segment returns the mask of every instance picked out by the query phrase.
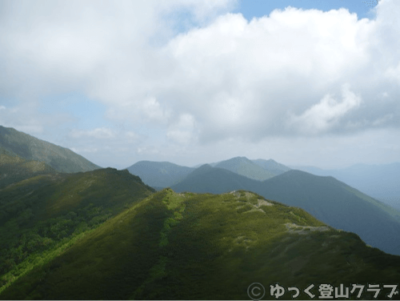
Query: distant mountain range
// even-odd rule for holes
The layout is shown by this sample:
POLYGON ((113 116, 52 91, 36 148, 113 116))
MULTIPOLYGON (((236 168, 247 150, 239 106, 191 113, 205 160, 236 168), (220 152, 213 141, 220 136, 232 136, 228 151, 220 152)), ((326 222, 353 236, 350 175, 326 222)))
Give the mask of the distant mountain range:
POLYGON ((296 168, 319 176, 332 176, 341 181, 361 191, 398 209, 400 209, 400 163, 391 163, 393 164, 377 165, 358 164, 347 168, 326 170, 314 167, 298 167, 296 168))
POLYGON ((94 164, 83 157, 66 148, 61 147, 39 139, 18 131, 12 128, 7 128, 0 125, 0 150, 5 151, 10 155, 18 156, 26 160, 43 162, 57 171, 70 173, 88 171, 97 169, 101 167, 94 164))
MULTIPOLYGON (((197 169, 178 165, 168 162, 140 161, 127 168, 131 173, 142 178, 145 183, 157 189, 160 189, 173 186, 183 180, 192 172, 197 169)), ((231 159, 215 163, 209 164, 210 166, 227 170, 251 179, 258 180, 260 181, 271 178, 290 170, 290 168, 271 159, 267 160, 260 159, 256 160, 250 160, 245 157, 236 157, 231 159)))

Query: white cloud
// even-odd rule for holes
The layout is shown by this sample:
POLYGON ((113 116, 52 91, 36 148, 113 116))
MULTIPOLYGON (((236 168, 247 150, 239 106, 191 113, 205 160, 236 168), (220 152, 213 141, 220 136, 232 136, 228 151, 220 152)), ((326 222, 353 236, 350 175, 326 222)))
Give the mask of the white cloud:
POLYGON ((140 104, 140 108, 142 113, 144 113, 145 117, 149 119, 150 121, 154 121, 163 123, 163 122, 167 121, 169 113, 162 109, 162 108, 159 102, 153 97, 152 98, 148 98, 143 100, 140 104))
POLYGON ((140 134, 139 136, 137 133, 130 131, 129 131, 125 133, 126 137, 132 140, 135 140, 140 138, 140 134))
POLYGON ((400 128, 400 52, 400 22, 396 12, 400 10, 400 2, 395 0, 381 0, 377 6, 375 20, 359 19, 345 9, 325 11, 290 8, 274 11, 268 16, 247 21, 241 14, 225 13, 237 3, 233 0, 109 1, 67 1, 2 1, 0 5, 0 65, 4 71, 0 73, 0 97, 16 98, 20 101, 19 112, 11 114, 8 106, 0 109, 1 124, 47 128, 55 122, 51 117, 43 118, 34 103, 39 102, 43 96, 78 90, 94 101, 100 101, 108 107, 106 117, 116 128, 122 124, 125 128, 119 132, 101 124, 90 130, 76 129, 65 135, 83 150, 85 139, 94 144, 103 139, 119 145, 114 149, 124 149, 125 142, 139 153, 162 153, 161 149, 168 149, 172 153, 179 147, 188 152, 187 145, 207 147, 231 140, 257 143, 273 137, 292 138, 299 135, 315 137, 345 133, 357 135, 376 129, 400 128), (177 35, 177 28, 185 29, 177 35))
POLYGON ((96 129, 84 131, 85 130, 72 130, 68 135, 72 138, 78 138, 87 137, 99 139, 108 139, 113 138, 115 137, 115 133, 111 130, 106 128, 96 128, 96 129))
POLYGON ((316 134, 325 132, 337 126, 343 116, 344 116, 361 105, 361 98, 350 90, 349 85, 344 85, 342 89, 342 101, 335 100, 332 95, 328 94, 323 97, 321 101, 305 111, 301 116, 293 116, 291 122, 294 127, 299 129, 302 132, 306 134, 316 134))
POLYGON ((182 114, 178 119, 176 123, 172 124, 169 128, 167 132, 167 137, 173 141, 178 143, 180 144, 189 145, 189 144, 194 142, 195 136, 195 120, 193 116, 189 114, 182 114))
POLYGON ((45 114, 41 112, 37 112, 38 108, 37 102, 32 102, 5 107, 6 106, 0 106, 0 125, 7 127, 11 127, 29 134, 40 134, 44 132, 47 127, 53 127, 63 121, 69 120, 69 116, 63 113, 56 113, 51 115, 45 114))

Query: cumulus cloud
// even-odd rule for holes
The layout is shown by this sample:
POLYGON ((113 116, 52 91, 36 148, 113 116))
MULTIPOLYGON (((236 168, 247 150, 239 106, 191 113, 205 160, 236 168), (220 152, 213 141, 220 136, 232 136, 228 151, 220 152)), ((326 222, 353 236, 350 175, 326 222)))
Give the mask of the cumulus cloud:
MULTIPOLYGON (((399 103, 395 101, 382 107, 382 103, 377 101, 377 94, 384 93, 390 84, 388 80, 383 80, 388 71, 394 73, 392 66, 373 54, 377 47, 387 47, 374 37, 380 26, 387 23, 387 18, 395 18, 385 7, 399 5, 392 1, 382 1, 377 9, 377 20, 360 19, 343 9, 326 12, 291 8, 275 11, 269 16, 247 22, 240 14, 226 14, 219 17, 210 25, 192 30, 171 40, 163 52, 170 54, 174 62, 171 75, 164 80, 163 88, 167 86, 168 90, 155 88, 153 94, 167 95, 175 102, 164 102, 172 107, 176 115, 184 113, 192 114, 198 124, 200 141, 204 142, 232 137, 240 137, 258 140, 270 136, 299 134, 298 128, 286 126, 293 114, 298 115, 305 112, 302 118, 304 127, 300 134, 311 135, 345 131, 351 132, 368 130, 380 121, 382 126, 396 126, 394 119, 382 119, 382 112, 398 111, 399 103), (327 92, 339 93, 342 86, 347 83, 352 87, 352 92, 347 91, 343 101, 336 102, 327 92), (359 112, 354 112, 358 109, 363 98, 363 106, 359 112), (386 14, 384 22, 380 14, 386 14), (350 109, 353 114, 347 114, 350 109)), ((398 87, 391 87, 391 98, 400 93, 398 87)), ((389 57, 399 59, 397 52, 393 51, 389 57)), ((399 32, 400 26, 390 30, 399 32)))
POLYGON ((306 134, 316 134, 327 131, 337 126, 341 118, 361 105, 361 98, 351 91, 348 85, 344 85, 342 89, 342 101, 335 100, 332 95, 328 94, 323 97, 320 102, 314 105, 299 116, 293 116, 291 122, 293 126, 306 134))
MULTIPOLYGON (((376 17, 372 19, 360 19, 345 9, 326 11, 297 9, 293 7, 273 11, 270 15, 248 21, 240 14, 228 13, 238 3, 234 0, 108 1, 104 0, 72 1, 1 1, 0 19, 0 96, 17 98, 22 104, 40 100, 42 96, 77 90, 94 100, 105 104, 107 108, 106 118, 117 124, 125 124, 134 134, 131 139, 147 143, 135 146, 137 152, 153 152, 156 144, 171 143, 179 145, 201 144, 205 145, 233 139, 257 142, 271 137, 316 136, 341 133, 355 134, 380 128, 400 128, 400 59, 399 46, 400 22, 396 13, 400 8, 400 3, 395 0, 381 0, 375 9, 376 17)), ((69 133, 69 139, 114 139, 121 136, 103 126, 89 131, 78 129, 69 133)), ((6 109, 0 109, 0 117, 4 118, 6 109)))

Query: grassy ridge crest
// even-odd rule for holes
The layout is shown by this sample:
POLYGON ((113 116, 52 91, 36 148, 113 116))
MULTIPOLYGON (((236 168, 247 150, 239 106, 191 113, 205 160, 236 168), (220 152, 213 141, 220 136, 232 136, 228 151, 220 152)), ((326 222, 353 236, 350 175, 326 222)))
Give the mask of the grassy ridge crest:
POLYGON ((400 259, 365 245, 357 235, 331 228, 301 209, 284 205, 264 198, 254 193, 243 191, 238 191, 217 195, 210 194, 176 193, 169 189, 164 189, 131 206, 86 235, 60 255, 44 265, 33 269, 17 280, 0 294, 0 298, 7 299, 39 298, 44 299, 248 299, 246 289, 251 282, 260 282, 266 285, 276 283, 304 288, 313 283, 374 283, 378 281, 388 283, 400 275, 400 259))

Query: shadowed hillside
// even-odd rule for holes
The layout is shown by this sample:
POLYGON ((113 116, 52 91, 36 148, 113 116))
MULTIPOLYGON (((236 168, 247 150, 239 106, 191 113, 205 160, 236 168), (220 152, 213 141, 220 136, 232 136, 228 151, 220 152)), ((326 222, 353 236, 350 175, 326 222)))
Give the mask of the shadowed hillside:
POLYGON ((129 207, 134 203, 152 194, 154 190, 146 185, 137 177, 132 175, 127 171, 118 171, 114 169, 100 169, 91 172, 71 174, 59 174, 53 173, 35 176, 6 187, 0 190, 0 291, 7 285, 36 266, 50 260, 81 237, 112 217, 129 207))

